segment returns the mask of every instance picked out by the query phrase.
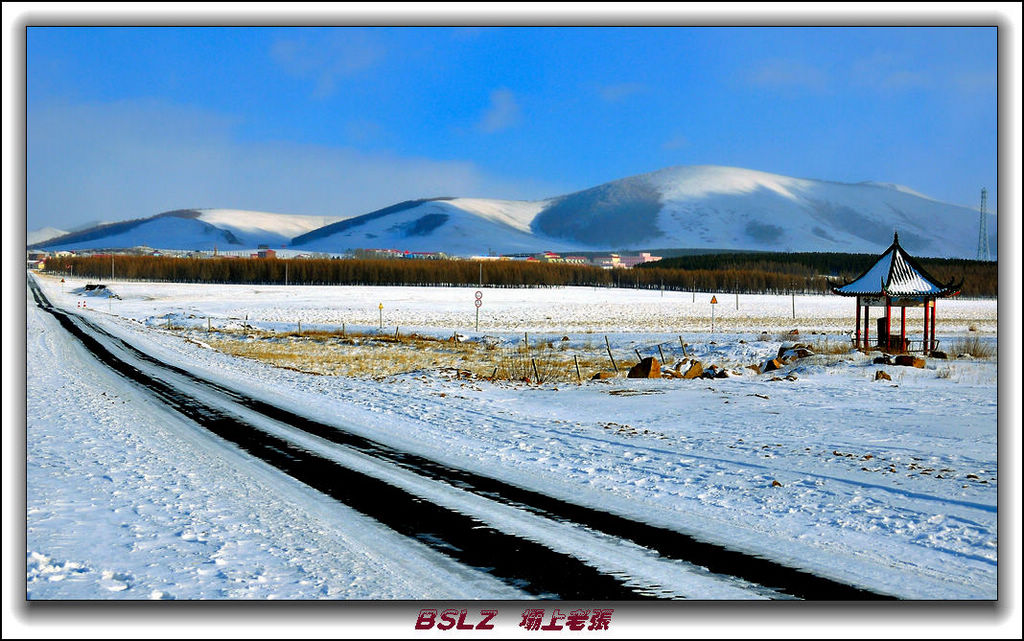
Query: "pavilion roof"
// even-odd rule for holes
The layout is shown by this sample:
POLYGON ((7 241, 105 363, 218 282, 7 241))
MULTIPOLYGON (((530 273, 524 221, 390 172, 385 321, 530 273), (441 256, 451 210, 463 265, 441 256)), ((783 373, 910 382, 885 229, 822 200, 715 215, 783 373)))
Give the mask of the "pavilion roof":
POLYGON ((897 232, 891 245, 868 270, 852 282, 837 288, 832 288, 835 294, 847 296, 888 296, 892 298, 927 297, 946 297, 958 294, 962 284, 954 285, 952 281, 945 285, 940 283, 920 266, 916 260, 899 245, 897 232))

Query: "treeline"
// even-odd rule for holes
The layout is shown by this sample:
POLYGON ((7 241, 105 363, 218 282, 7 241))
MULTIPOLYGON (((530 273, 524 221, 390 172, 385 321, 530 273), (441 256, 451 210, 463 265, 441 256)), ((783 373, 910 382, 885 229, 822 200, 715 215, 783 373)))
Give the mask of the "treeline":
MULTIPOLYGON (((642 265, 640 269, 656 271, 682 271, 699 284, 696 288, 711 291, 765 292, 789 291, 789 286, 801 290, 796 283, 805 282, 804 291, 830 291, 830 288, 854 280, 877 261, 878 255, 839 253, 759 253, 749 252, 680 256, 642 265), (729 278, 735 278, 739 284, 729 285, 729 278)), ((917 258, 919 265, 943 285, 963 281, 962 295, 976 297, 996 297, 998 292, 998 265, 994 262, 959 259, 917 258)))
MULTIPOLYGON (((247 284, 470 286, 513 287, 594 286, 730 293, 829 293, 831 288, 859 276, 877 257, 852 254, 726 254, 679 257, 645 265, 637 269, 606 269, 586 265, 514 261, 481 262, 460 260, 184 258, 119 255, 64 258, 46 261, 46 271, 89 278, 198 283, 247 284)), ((967 296, 997 296, 997 264, 962 260, 923 259, 921 265, 941 282, 964 279, 963 293, 967 296)))
POLYGON ((89 278, 164 281, 192 283, 255 284, 348 285, 382 286, 387 285, 460 286, 483 284, 501 287, 544 287, 573 285, 614 286, 615 280, 605 270, 594 266, 513 261, 487 262, 443 260, 377 259, 265 259, 243 258, 189 258, 107 255, 103 256, 77 257, 47 261, 46 270, 89 278))

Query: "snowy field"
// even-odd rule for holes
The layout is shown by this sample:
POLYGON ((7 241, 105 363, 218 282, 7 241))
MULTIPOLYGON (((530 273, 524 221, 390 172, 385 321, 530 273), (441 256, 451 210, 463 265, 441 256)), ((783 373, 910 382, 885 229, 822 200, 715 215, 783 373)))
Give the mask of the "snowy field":
MULTIPOLYGON (((699 358, 751 362, 776 355, 782 332, 798 328, 801 340, 846 340, 853 327, 854 302, 835 296, 739 296, 719 294, 712 334, 710 295, 581 288, 483 291, 479 333, 474 330, 473 288, 257 287, 111 283, 120 300, 74 294, 86 281, 39 280, 53 304, 83 314, 150 354, 286 408, 330 419, 382 442, 544 493, 678 530, 847 583, 906 599, 995 599, 997 595, 997 359, 929 359, 924 369, 874 365, 862 354, 801 359, 779 372, 795 381, 754 374, 718 380, 639 380, 623 378, 558 386, 458 380, 427 369, 381 379, 310 375, 220 353, 161 326, 168 318, 195 324, 248 322, 267 329, 377 327, 382 303, 384 329, 517 340, 525 332, 568 336, 574 344, 594 335, 620 349, 683 337, 699 358), (879 369, 890 373, 892 381, 875 381, 879 369)), ((524 595, 490 577, 467 570, 324 497, 207 435, 98 364, 28 297, 27 412, 27 591, 29 599, 517 599, 524 595)), ((944 347, 972 334, 995 346, 998 319, 995 300, 939 300, 937 333, 944 347)), ((910 315, 909 333, 921 333, 920 319, 910 315)))
MULTIPOLYGON (((122 300, 89 300, 96 310, 142 321, 167 314, 210 316, 215 320, 245 319, 281 329, 293 328, 299 320, 307 327, 319 325, 373 328, 380 326, 412 331, 469 332, 475 325, 474 287, 356 287, 234 286, 208 285, 188 287, 163 283, 117 282, 112 288, 122 300)), ((481 290, 480 331, 570 333, 607 332, 656 334, 711 333, 711 293, 672 292, 574 287, 530 290, 486 288, 481 290)), ((840 296, 797 296, 743 295, 737 296, 719 293, 714 311, 715 329, 736 334, 786 331, 798 327, 803 334, 812 331, 849 334, 854 327, 855 301, 840 296)), ((937 302, 938 338, 966 334, 972 324, 981 335, 997 334, 997 306, 994 300, 941 299, 937 302)), ((908 311, 907 328, 919 334, 923 331, 921 310, 908 311)), ((63 288, 67 293, 86 284, 86 280, 69 280, 63 288)), ((63 299, 73 307, 80 298, 68 297, 63 299)), ((60 289, 53 287, 54 300, 59 300, 60 289)), ((898 313, 894 311, 894 327, 898 326, 898 313)))

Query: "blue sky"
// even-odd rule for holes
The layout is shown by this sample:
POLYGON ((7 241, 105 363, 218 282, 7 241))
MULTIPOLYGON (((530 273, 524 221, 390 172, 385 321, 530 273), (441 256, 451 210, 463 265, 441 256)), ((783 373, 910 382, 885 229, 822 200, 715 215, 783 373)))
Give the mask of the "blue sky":
POLYGON ((185 207, 223 207, 306 214, 356 215, 409 198, 445 195, 534 199, 571 192, 623 177, 675 165, 718 164, 841 182, 872 180, 902 184, 940 200, 977 207, 980 187, 989 188, 989 210, 994 209, 997 171, 997 31, 994 27, 698 28, 623 27, 601 28, 275 28, 65 28, 29 27, 27 35, 28 226, 68 229, 94 220, 124 220, 185 207))

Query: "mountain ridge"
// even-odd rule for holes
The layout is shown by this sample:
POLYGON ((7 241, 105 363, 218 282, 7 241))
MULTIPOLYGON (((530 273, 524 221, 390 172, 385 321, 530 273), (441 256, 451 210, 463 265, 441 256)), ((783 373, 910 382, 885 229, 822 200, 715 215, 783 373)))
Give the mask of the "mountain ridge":
MULTIPOLYGON (((91 243, 146 245, 167 249, 253 248, 258 244, 313 252, 339 253, 358 248, 394 248, 417 252, 437 251, 464 256, 500 253, 638 250, 652 247, 711 248, 744 251, 824 251, 874 253, 884 250, 897 228, 910 251, 923 256, 973 258, 976 254, 978 210, 937 201, 902 185, 875 181, 854 183, 798 178, 749 169, 711 165, 682 165, 622 178, 568 194, 537 201, 524 201, 443 196, 404 201, 357 216, 306 216, 224 209, 181 209, 119 223, 110 223, 38 243, 35 248, 84 249, 91 243)), ((990 246, 996 248, 996 220, 991 213, 990 246)))

